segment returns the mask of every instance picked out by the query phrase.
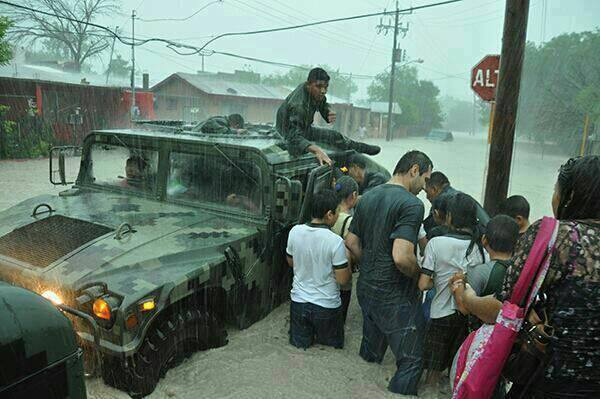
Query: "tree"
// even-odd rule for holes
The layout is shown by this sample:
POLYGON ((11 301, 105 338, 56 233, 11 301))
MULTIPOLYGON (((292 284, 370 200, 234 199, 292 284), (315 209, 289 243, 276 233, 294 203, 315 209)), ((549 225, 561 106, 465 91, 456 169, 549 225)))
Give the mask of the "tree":
POLYGON ((441 104, 444 115, 445 113, 445 118, 443 125, 445 128, 453 131, 470 132, 475 129, 478 132, 480 125, 479 120, 477 117, 473 102, 461 100, 450 96, 446 96, 441 99, 441 104))
POLYGON ((600 123, 600 68, 600 30, 563 34, 556 37, 546 43, 537 46, 531 42, 527 44, 525 55, 518 120, 518 134, 540 141, 553 141, 569 150, 579 142, 585 118, 589 116, 592 123, 600 123))
POLYGON ((117 54, 116 58, 112 59, 107 71, 106 72, 107 74, 110 70, 110 74, 115 76, 124 77, 130 76, 131 72, 131 67, 128 60, 123 59, 121 55, 117 54))
POLYGON ((10 44, 5 40, 5 36, 7 31, 11 25, 11 21, 8 18, 0 16, 0 65, 4 65, 9 63, 12 58, 12 48, 10 44))
MULTIPOLYGON (((439 90, 431 81, 423 80, 418 79, 417 69, 413 67, 404 66, 397 68, 395 76, 394 95, 394 100, 400 107, 402 111, 402 115, 395 115, 395 123, 400 126, 409 127, 416 127, 420 131, 424 132, 436 127, 440 127, 443 119, 443 115, 438 98, 439 90)), ((390 72, 384 72, 377 75, 368 88, 369 99, 372 101, 389 101, 389 92, 390 72)))
MULTIPOLYGON (((328 93, 332 95, 347 101, 358 89, 358 87, 349 75, 342 75, 339 71, 339 69, 335 69, 327 65, 318 65, 329 73, 330 79, 328 93)), ((306 81, 309 72, 312 67, 308 65, 303 65, 299 68, 293 68, 284 74, 273 74, 263 78, 263 83, 274 85, 279 85, 295 87, 299 84, 306 81)))
POLYGON ((66 55, 71 62, 73 70, 80 71, 84 63, 92 57, 97 56, 110 46, 110 36, 104 30, 88 25, 100 17, 117 12, 119 8, 119 0, 21 0, 21 4, 28 7, 55 15, 56 17, 47 16, 28 10, 13 8, 8 8, 6 13, 19 27, 11 30, 11 37, 25 45, 34 45, 40 42, 50 51, 66 55), (75 19, 83 22, 74 22, 63 18, 75 19))

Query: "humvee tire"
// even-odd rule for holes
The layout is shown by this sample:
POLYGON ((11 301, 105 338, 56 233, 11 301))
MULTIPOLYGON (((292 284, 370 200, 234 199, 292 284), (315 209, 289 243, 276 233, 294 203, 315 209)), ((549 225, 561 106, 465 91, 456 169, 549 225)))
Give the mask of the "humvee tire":
POLYGON ((171 313, 161 319, 156 320, 150 328, 143 343, 138 351, 128 359, 127 365, 114 359, 106 359, 102 367, 102 377, 107 384, 128 392, 132 398, 141 398, 153 392, 160 378, 164 377, 168 370, 180 364, 183 360, 199 350, 223 346, 227 344, 227 333, 218 319, 210 313, 197 309, 189 309, 171 313))

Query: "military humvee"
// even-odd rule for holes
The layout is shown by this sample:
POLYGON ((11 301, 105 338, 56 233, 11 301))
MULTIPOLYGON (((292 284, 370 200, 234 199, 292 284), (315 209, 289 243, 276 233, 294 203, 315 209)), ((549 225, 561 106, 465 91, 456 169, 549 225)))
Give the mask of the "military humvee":
MULTIPOLYGON (((134 130, 93 131, 84 140, 78 174, 75 182, 69 182, 65 167, 67 148, 53 148, 50 160, 50 180, 55 184, 75 184, 58 195, 46 195, 30 199, 0 213, 0 279, 35 291, 56 303, 72 320, 86 355, 86 369, 97 367, 106 382, 136 396, 150 394, 166 371, 195 351, 227 344, 225 325, 243 329, 260 319, 289 297, 290 271, 284 259, 287 235, 292 225, 308 220, 313 193, 331 185, 333 170, 327 166, 319 167, 313 155, 290 157, 281 138, 269 132, 269 127, 253 126, 249 134, 241 136, 208 135, 167 126, 147 126, 134 130)), ((338 165, 343 165, 352 152, 324 148, 338 165)), ((371 169, 388 173, 373 162, 371 169)))

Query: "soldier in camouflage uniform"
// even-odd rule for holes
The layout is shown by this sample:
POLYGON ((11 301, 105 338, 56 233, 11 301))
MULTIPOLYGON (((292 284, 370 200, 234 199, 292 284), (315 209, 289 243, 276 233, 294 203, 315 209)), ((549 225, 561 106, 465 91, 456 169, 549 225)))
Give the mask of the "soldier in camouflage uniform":
POLYGON ((244 132, 244 118, 239 114, 232 114, 228 116, 213 116, 202 122, 200 122, 191 130, 198 131, 209 134, 240 134, 244 132))
POLYGON ((307 82, 300 84, 285 100, 278 110, 276 120, 276 128, 286 139, 289 153, 293 156, 297 156, 307 152, 313 153, 320 163, 332 164, 331 160, 320 147, 310 142, 315 141, 333 145, 343 150, 351 149, 374 156, 380 152, 380 147, 354 141, 334 130, 315 127, 312 124, 315 112, 319 112, 328 123, 334 123, 337 115, 331 109, 325 96, 328 88, 330 78, 323 68, 314 68, 309 73, 307 82))

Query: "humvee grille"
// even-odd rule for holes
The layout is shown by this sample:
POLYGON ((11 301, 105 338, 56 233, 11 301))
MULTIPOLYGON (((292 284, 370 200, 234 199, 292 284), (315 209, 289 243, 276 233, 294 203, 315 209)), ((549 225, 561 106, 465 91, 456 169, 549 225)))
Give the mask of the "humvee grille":
POLYGON ((113 229, 100 225, 59 215, 54 215, 14 230, 0 238, 0 254, 40 268, 45 267, 90 241, 112 231, 113 229))

